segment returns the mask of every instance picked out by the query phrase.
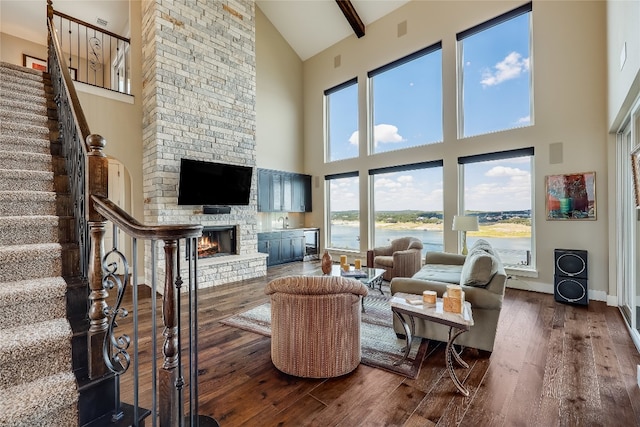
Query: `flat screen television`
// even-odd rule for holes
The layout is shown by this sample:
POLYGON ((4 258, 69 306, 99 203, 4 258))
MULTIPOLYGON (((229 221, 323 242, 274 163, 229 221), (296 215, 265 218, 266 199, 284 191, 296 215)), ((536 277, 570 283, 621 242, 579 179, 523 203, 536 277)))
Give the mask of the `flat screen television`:
POLYGON ((181 161, 178 194, 178 205, 212 205, 216 206, 239 205, 249 205, 252 174, 252 168, 247 166, 225 164, 187 159, 183 158, 181 161))

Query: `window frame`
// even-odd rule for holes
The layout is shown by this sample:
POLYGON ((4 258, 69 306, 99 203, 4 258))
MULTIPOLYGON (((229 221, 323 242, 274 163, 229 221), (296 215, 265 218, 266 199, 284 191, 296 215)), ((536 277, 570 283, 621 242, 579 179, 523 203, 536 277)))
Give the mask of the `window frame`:
MULTIPOLYGON (((358 178, 358 193, 360 193, 359 179, 360 175, 358 171, 354 171, 350 172, 347 172, 331 174, 327 174, 324 178, 325 182, 325 234, 325 249, 337 251, 360 253, 360 248, 353 249, 337 247, 332 246, 332 238, 331 240, 332 233, 331 229, 332 219, 331 194, 331 181, 333 180, 349 178, 358 178)), ((360 194, 358 194, 358 209, 359 227, 361 221, 360 194)), ((357 238, 356 238, 359 244, 362 240, 359 231, 357 238)))
POLYGON ((329 163, 359 157, 359 152, 360 140, 358 143, 357 154, 353 157, 348 157, 332 160, 331 157, 331 110, 330 96, 340 91, 355 85, 356 87, 356 130, 359 130, 359 116, 358 77, 355 77, 344 82, 323 91, 324 127, 324 163, 329 163))
POLYGON ((442 69, 442 40, 430 45, 367 72, 367 92, 368 96, 367 103, 367 130, 368 134, 367 155, 378 155, 391 152, 397 150, 390 150, 375 152, 375 109, 374 78, 386 72, 397 68, 419 58, 421 58, 437 51, 441 51, 440 76, 441 81, 440 88, 440 122, 442 133, 439 140, 428 143, 397 149, 402 150, 415 148, 433 144, 442 143, 444 140, 444 97, 442 69))
POLYGON ((474 26, 460 32, 456 34, 456 64, 457 86, 457 138, 460 139, 470 138, 493 133, 507 131, 515 129, 533 126, 535 124, 534 103, 533 70, 533 30, 532 26, 533 6, 533 2, 529 2, 523 5, 474 26), (463 42, 465 39, 527 13, 530 13, 529 22, 529 106, 530 119, 528 125, 521 126, 517 126, 484 132, 465 135, 465 116, 464 93, 464 49, 463 42))
MULTIPOLYGON (((376 246, 376 231, 375 186, 375 175, 399 172, 421 170, 435 168, 441 168, 442 178, 444 178, 444 161, 442 159, 399 165, 368 169, 369 181, 369 191, 370 195, 369 204, 369 229, 368 231, 370 246, 376 246)), ((444 221, 444 199, 442 212, 444 221)), ((442 245, 444 251, 444 234, 442 245)), ((426 252, 426 245, 423 252, 426 252)))
MULTIPOLYGON (((523 148, 465 156, 460 156, 457 161, 458 165, 459 186, 458 193, 458 214, 466 214, 465 199, 465 173, 464 166, 468 164, 500 160, 505 160, 522 157, 530 157, 530 188, 531 186, 530 201, 531 240, 530 247, 531 253, 530 264, 522 267, 517 267, 513 265, 505 265, 505 270, 510 271, 517 272, 518 275, 526 277, 537 277, 536 237, 535 228, 535 175, 535 151, 534 147, 523 148)), ((457 237, 459 246, 461 245, 462 239, 460 232, 457 237)))

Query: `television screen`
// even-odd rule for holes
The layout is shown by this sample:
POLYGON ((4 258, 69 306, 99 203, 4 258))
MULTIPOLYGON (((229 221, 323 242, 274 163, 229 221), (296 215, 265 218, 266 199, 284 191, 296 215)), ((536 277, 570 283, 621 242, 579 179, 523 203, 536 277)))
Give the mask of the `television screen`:
POLYGON ((181 162, 178 195, 178 205, 249 205, 252 172, 252 168, 247 166, 234 165, 192 160, 183 158, 181 162))

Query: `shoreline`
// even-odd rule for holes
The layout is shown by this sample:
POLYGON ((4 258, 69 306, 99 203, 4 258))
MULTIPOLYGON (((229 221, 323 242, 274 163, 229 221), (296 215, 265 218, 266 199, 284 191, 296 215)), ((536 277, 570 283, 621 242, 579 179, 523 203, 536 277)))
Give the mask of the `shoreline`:
MULTIPOLYGON (((480 224, 478 231, 473 231, 467 232, 467 237, 520 238, 531 236, 531 227, 522 224, 504 223, 495 223, 486 225, 480 224)), ((444 223, 417 223, 413 222, 407 223, 384 223, 376 222, 376 229, 401 230, 414 230, 444 232, 444 223)), ((335 225, 353 227, 359 227, 359 222, 355 221, 348 221, 340 220, 332 222, 335 225)))

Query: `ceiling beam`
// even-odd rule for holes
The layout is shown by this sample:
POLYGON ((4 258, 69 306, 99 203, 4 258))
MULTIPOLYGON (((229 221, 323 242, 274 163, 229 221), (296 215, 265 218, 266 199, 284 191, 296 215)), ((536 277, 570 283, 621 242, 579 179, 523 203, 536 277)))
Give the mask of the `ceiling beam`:
POLYGON ((336 2, 359 39, 365 35, 365 26, 357 13, 350 0, 336 0, 336 2))

